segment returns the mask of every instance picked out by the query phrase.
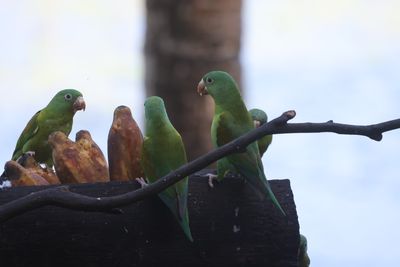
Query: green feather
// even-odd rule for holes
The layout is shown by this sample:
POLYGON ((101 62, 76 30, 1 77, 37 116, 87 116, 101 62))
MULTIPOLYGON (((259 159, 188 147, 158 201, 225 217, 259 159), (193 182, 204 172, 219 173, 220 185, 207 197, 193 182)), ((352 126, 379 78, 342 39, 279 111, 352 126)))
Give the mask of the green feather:
MULTIPOLYGON (((226 158, 223 158, 217 161, 217 180, 220 181, 228 174, 226 173, 232 172, 232 173, 236 171, 235 167, 231 164, 229 162, 226 158)), ((255 125, 257 120, 258 124, 258 127, 268 122, 268 118, 266 113, 263 111, 259 109, 250 109, 249 112, 255 125)), ((264 153, 265 153, 272 141, 272 135, 266 135, 257 141, 258 146, 260 154, 260 157, 262 157, 264 153)), ((218 146, 215 142, 213 146, 218 146)))
POLYGON ((305 236, 301 234, 300 235, 300 239, 298 253, 298 257, 299 267, 308 267, 310 264, 310 259, 307 252, 307 240, 305 236))
POLYGON ((35 152, 35 160, 41 163, 46 163, 49 167, 53 166, 53 163, 51 149, 47 141, 49 135, 56 131, 62 131, 68 136, 72 128, 73 118, 76 111, 85 107, 82 95, 79 91, 72 89, 65 89, 56 94, 46 107, 36 113, 30 120, 22 132, 18 140, 12 156, 12 160, 17 160, 24 152, 31 151, 35 152))
MULTIPOLYGON (((262 110, 258 109, 254 109, 248 110, 254 122, 258 122, 259 126, 258 127, 268 122, 268 117, 266 113, 262 110)), ((262 157, 264 153, 265 153, 272 141, 272 135, 266 135, 257 141, 258 146, 260 154, 261 158, 262 157)))
MULTIPOLYGON (((166 112, 163 100, 161 98, 153 96, 148 98, 145 103, 145 117, 146 119, 145 134, 143 145, 141 161, 143 169, 147 179, 151 183, 166 175, 172 171, 187 163, 186 153, 184 147, 181 136, 176 130, 171 123, 166 112)), ((179 223, 185 234, 190 241, 194 241, 193 240, 189 226, 189 219, 187 206, 188 184, 188 176, 158 194, 160 198, 173 214, 179 223)))
MULTIPOLYGON (((198 91, 212 96, 215 103, 215 113, 213 119, 211 130, 211 136, 214 146, 218 147, 223 145, 254 129, 253 121, 245 105, 239 92, 237 84, 234 80, 228 73, 220 71, 213 71, 204 76, 198 86, 198 91)), ((239 173, 243 175, 246 179, 256 190, 261 197, 268 196, 276 207, 284 214, 285 213, 273 193, 265 176, 258 147, 256 141, 247 147, 245 153, 236 153, 225 157, 234 167, 239 173)), ((221 170, 218 167, 218 175, 224 175, 221 173, 227 170, 221 170)))

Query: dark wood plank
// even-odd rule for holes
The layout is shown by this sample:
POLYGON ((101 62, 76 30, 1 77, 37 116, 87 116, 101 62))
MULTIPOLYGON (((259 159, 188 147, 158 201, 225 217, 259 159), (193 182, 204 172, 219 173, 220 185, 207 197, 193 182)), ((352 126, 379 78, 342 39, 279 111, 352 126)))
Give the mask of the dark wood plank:
MULTIPOLYGON (((281 204, 287 213, 286 217, 282 216, 269 200, 260 201, 249 186, 241 178, 231 177, 218 184, 212 189, 208 187, 207 179, 195 175, 190 178, 189 214, 194 243, 187 241, 181 230, 169 212, 157 197, 152 197, 147 200, 136 203, 122 209, 124 214, 111 214, 73 211, 56 207, 46 207, 32 211, 12 219, 0 225, 0 254, 1 266, 173 266, 297 266, 296 258, 299 239, 299 228, 297 215, 289 180, 271 180, 271 186, 281 204)), ((137 188, 136 182, 112 182, 103 184, 89 184, 71 185, 71 190, 93 196, 108 196, 123 193, 137 188)), ((41 187, 20 187, 0 191, 0 204, 41 189, 41 187)))

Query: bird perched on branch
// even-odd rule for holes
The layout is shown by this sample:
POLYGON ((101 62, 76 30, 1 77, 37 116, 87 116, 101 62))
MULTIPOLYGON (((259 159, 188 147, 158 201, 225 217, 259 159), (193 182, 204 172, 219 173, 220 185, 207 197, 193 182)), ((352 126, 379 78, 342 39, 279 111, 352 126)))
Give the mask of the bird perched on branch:
MULTIPOLYGON (((228 73, 220 71, 212 71, 203 76, 198 85, 197 92, 201 95, 209 95, 214 99, 215 105, 215 111, 211 128, 211 137, 214 146, 219 147, 229 142, 254 129, 253 121, 242 99, 235 81, 228 73)), ((225 173, 229 171, 229 164, 233 165, 236 170, 253 186, 262 198, 266 195, 270 198, 274 205, 284 214, 285 213, 274 195, 266 178, 264 172, 257 143, 255 142, 249 145, 243 153, 237 153, 227 156, 225 159, 217 161, 217 179, 222 179, 225 173)))
MULTIPOLYGON (((148 98, 145 102, 145 135, 143 143, 142 154, 141 160, 144 172, 147 179, 151 183, 168 174, 183 165, 187 163, 186 153, 181 136, 172 125, 167 115, 163 100, 159 97, 154 96, 148 98)), ((188 186, 188 177, 186 177, 158 194, 159 197, 170 210, 178 221, 185 234, 190 241, 193 241, 189 225, 189 219, 187 206, 188 186)))
MULTIPOLYGON (((253 120, 255 128, 257 128, 268 122, 268 117, 266 113, 263 110, 254 108, 254 109, 249 110, 249 112, 253 120)), ((272 141, 272 135, 266 135, 257 141, 258 146, 260 154, 260 157, 262 157, 264 153, 265 153, 272 141)))
POLYGON ((12 160, 16 160, 24 153, 29 151, 34 152, 35 160, 40 163, 44 163, 51 167, 53 166, 52 154, 51 149, 48 143, 48 138, 50 134, 56 131, 60 131, 64 133, 68 136, 72 128, 73 118, 76 112, 80 110, 84 110, 86 106, 85 102, 81 93, 74 89, 66 89, 61 91, 60 91, 54 96, 46 107, 36 113, 30 120, 22 132, 18 140, 12 156, 12 160))

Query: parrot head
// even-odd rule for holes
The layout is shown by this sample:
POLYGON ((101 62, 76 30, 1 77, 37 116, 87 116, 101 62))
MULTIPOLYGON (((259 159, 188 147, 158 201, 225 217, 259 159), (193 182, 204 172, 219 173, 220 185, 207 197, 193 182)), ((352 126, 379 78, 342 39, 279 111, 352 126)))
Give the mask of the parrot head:
POLYGON ((48 106, 54 106, 58 109, 64 109, 64 110, 73 112, 73 114, 80 110, 85 110, 86 106, 85 102, 81 93, 78 91, 74 89, 65 89, 60 91, 53 97, 48 106))
POLYGON ((254 123, 255 128, 257 128, 262 125, 266 123, 268 120, 267 114, 262 110, 258 109, 255 108, 255 109, 248 110, 251 115, 252 119, 254 123))
POLYGON ((203 77, 200 81, 197 87, 197 92, 201 95, 208 95, 208 94, 212 96, 216 102, 223 102, 223 100, 239 91, 237 89, 238 87, 231 75, 225 72, 221 71, 212 71, 203 76, 203 77))
POLYGON ((144 104, 145 108, 145 116, 146 120, 151 120, 157 117, 166 115, 166 111, 163 99, 157 96, 152 96, 147 98, 144 104))
POLYGON ((301 234, 300 233, 300 238, 299 249, 298 254, 301 255, 307 252, 307 240, 305 236, 301 234))

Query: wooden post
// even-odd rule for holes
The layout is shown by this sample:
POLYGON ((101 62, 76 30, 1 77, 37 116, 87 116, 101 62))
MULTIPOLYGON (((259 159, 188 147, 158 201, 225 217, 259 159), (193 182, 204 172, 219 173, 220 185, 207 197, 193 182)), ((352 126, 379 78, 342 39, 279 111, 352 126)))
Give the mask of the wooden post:
MULTIPOLYGON (((254 194, 253 189, 240 178, 230 177, 210 189, 206 178, 194 175, 190 178, 189 197, 188 202, 190 221, 194 242, 188 242, 175 220, 157 196, 122 208, 123 214, 114 214, 73 211, 56 207, 47 207, 35 210, 14 218, 0 225, 0 258, 1 266, 108 266, 265 266, 286 267, 297 266, 297 252, 299 241, 299 228, 295 206, 289 180, 272 180, 271 186, 281 204, 287 213, 286 217, 282 216, 269 200, 260 201, 254 194)), ((93 196, 108 196, 123 193, 138 187, 136 182, 109 182, 111 183, 71 185, 71 190, 93 196)), ((17 187, 0 191, 0 204, 44 188, 43 187, 17 187)))
POLYGON ((211 149, 210 128, 214 105, 211 97, 200 97, 196 91, 197 85, 203 75, 212 70, 224 70, 232 74, 239 84, 241 79, 241 70, 239 58, 241 35, 241 12, 242 0, 217 1, 205 0, 146 0, 146 7, 147 15, 145 49, 145 80, 146 92, 148 96, 157 95, 163 98, 172 123, 181 135, 185 144, 189 160, 197 158, 211 149))

